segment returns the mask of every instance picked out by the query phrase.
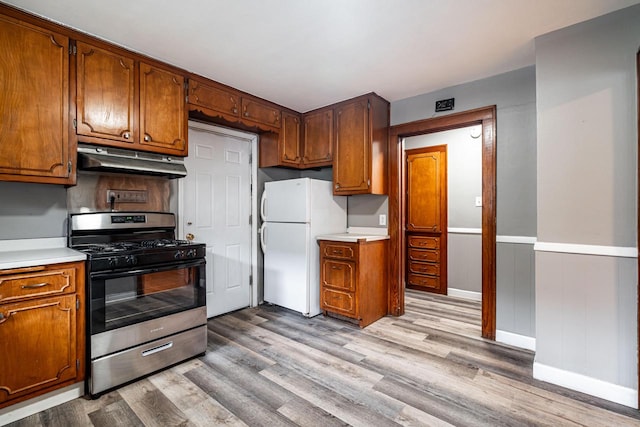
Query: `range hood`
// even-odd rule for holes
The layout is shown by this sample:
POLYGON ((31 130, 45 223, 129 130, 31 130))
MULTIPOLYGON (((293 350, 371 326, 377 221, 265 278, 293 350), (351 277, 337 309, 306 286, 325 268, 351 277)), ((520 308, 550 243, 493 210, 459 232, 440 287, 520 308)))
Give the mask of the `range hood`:
POLYGON ((101 147, 82 144, 78 144, 78 168, 82 170, 114 172, 160 176, 171 178, 180 178, 187 176, 187 171, 182 159, 165 155, 120 149, 105 147, 101 147))

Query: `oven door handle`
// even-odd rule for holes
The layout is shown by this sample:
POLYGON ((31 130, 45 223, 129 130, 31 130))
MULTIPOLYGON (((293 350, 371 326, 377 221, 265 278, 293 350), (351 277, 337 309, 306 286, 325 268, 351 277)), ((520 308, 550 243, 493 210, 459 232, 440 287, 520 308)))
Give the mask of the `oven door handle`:
POLYGON ((156 267, 152 267, 141 269, 130 270, 106 271, 91 273, 89 277, 98 279, 101 278, 116 278, 135 275, 139 275, 185 268, 197 267, 205 264, 204 258, 190 262, 174 263, 168 266, 156 267))

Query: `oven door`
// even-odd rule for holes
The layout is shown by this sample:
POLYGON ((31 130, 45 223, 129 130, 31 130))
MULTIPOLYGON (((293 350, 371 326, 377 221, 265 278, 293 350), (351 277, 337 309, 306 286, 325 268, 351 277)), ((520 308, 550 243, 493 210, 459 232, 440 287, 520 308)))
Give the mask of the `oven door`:
POLYGON ((90 274, 89 326, 91 335, 93 335, 204 306, 206 302, 205 261, 201 260, 123 271, 98 272, 90 274))

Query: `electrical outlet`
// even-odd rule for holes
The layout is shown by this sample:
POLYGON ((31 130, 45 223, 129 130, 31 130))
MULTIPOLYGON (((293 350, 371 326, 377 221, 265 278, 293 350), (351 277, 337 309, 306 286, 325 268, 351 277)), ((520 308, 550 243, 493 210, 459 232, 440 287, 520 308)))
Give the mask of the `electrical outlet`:
POLYGON ((477 207, 481 207, 482 205, 482 197, 480 196, 476 196, 475 199, 475 206, 477 207))
POLYGON ((107 192, 107 203, 111 203, 112 198, 115 203, 147 203, 147 190, 116 190, 108 189, 107 192))
POLYGON ((379 225, 386 225, 387 223, 387 219, 385 214, 380 214, 379 217, 379 225))

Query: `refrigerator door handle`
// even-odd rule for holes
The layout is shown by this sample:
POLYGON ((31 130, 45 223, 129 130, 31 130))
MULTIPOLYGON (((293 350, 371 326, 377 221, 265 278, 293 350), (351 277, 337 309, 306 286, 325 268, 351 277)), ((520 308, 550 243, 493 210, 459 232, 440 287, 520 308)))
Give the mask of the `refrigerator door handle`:
POLYGON ((266 221, 266 214, 265 210, 266 204, 266 191, 262 193, 260 208, 260 213, 261 219, 263 222, 266 221))
POLYGON ((259 230, 260 238, 260 245, 263 253, 267 252, 266 251, 266 245, 265 241, 266 229, 267 224, 265 221, 261 226, 259 230))

